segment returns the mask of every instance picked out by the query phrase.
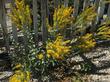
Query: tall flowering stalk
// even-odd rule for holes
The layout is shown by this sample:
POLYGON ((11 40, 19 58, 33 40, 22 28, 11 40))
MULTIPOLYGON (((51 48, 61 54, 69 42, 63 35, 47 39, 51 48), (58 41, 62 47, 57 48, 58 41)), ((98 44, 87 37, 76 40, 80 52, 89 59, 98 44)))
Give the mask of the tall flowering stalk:
POLYGON ((24 24, 25 25, 29 26, 27 27, 31 26, 32 22, 31 15, 31 11, 28 5, 25 5, 24 0, 18 1, 20 0, 15 0, 15 7, 12 7, 13 10, 12 11, 10 15, 11 18, 13 23, 17 26, 16 27, 20 29, 23 28, 24 24))
POLYGON ((58 30, 63 30, 66 26, 71 24, 73 20, 73 17, 71 17, 72 11, 73 13, 73 8, 71 7, 66 7, 62 5, 63 6, 59 6, 59 7, 55 9, 53 16, 53 26, 48 25, 48 31, 51 32, 58 30))
POLYGON ((15 0, 15 5, 16 6, 12 7, 12 11, 10 15, 9 15, 11 18, 13 23, 16 27, 17 28, 21 31, 23 35, 24 45, 18 42, 13 41, 14 50, 12 52, 13 66, 15 66, 15 67, 19 64, 23 65, 19 68, 20 72, 19 73, 15 71, 15 75, 13 75, 10 81, 11 82, 16 82, 12 79, 16 79, 17 82, 22 82, 22 80, 24 80, 23 82, 28 82, 30 81, 29 77, 27 81, 26 79, 27 75, 27 71, 29 75, 30 74, 32 70, 31 71, 32 63, 32 62, 35 58, 36 50, 35 45, 33 39, 31 28, 30 29, 32 22, 31 15, 31 11, 28 5, 26 5, 24 0, 15 0), (17 80, 17 78, 18 77, 21 79, 17 80))

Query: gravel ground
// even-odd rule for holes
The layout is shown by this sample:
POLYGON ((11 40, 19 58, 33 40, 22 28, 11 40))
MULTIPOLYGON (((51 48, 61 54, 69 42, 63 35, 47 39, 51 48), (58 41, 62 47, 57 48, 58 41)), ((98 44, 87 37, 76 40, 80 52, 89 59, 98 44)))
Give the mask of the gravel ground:
POLYGON ((0 76, 0 82, 8 82, 9 77, 14 73, 7 71, 3 71, 5 72, 0 72, 1 73, 0 76))
MULTIPOLYGON (((93 73, 92 73, 85 76, 89 78, 89 80, 85 82, 110 82, 110 47, 107 48, 101 47, 99 48, 98 48, 89 53, 87 53, 81 56, 76 56, 72 58, 73 61, 80 62, 85 60, 91 63, 95 66, 97 67, 93 69, 97 70, 93 73)), ((80 66, 77 66, 73 68, 74 70, 74 68, 79 69, 81 69, 80 66)))

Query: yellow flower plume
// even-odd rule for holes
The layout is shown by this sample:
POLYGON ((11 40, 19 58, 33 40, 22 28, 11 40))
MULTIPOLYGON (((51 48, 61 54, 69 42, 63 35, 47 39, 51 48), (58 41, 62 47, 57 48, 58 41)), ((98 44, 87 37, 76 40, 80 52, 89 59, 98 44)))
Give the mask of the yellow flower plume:
POLYGON ((23 71, 19 70, 14 72, 16 73, 11 77, 9 78, 9 82, 30 82, 30 72, 26 71, 27 72, 21 72, 23 71))
POLYGON ((28 26, 30 26, 32 22, 31 16, 31 12, 29 6, 27 5, 25 5, 24 0, 15 0, 15 7, 12 7, 12 11, 11 14, 8 15, 11 17, 12 21, 16 26, 16 27, 20 29, 21 28, 25 25, 28 26))

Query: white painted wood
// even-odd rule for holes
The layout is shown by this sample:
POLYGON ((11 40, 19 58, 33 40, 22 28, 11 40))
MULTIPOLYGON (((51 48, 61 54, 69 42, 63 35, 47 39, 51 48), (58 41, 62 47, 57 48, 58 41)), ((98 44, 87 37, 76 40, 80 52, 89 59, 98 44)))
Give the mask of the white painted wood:
POLYGON ((84 0, 83 6, 83 10, 85 10, 90 4, 90 0, 84 0))
POLYGON ((110 3, 109 5, 107 13, 107 16, 110 21, 110 3))
POLYGON ((38 44, 38 9, 37 0, 33 0, 33 22, 34 28, 35 38, 35 42, 37 46, 38 44))
POLYGON ((76 17, 77 17, 79 8, 79 0, 74 0, 74 7, 73 16, 76 17))
POLYGON ((67 7, 68 7, 69 0, 64 0, 64 6, 67 7))
POLYGON ((45 41, 47 40, 47 33, 46 20, 46 3, 45 5, 46 1, 47 0, 41 0, 41 14, 42 26, 42 40, 45 45, 45 41))
POLYGON ((97 14, 98 14, 96 22, 97 24, 103 16, 105 7, 104 1, 102 0, 100 0, 100 1, 97 14))
POLYGON ((3 32, 3 36, 5 44, 6 50, 8 53, 10 51, 9 44, 9 36, 7 30, 6 17, 5 4, 5 0, 0 0, 0 21, 3 32))

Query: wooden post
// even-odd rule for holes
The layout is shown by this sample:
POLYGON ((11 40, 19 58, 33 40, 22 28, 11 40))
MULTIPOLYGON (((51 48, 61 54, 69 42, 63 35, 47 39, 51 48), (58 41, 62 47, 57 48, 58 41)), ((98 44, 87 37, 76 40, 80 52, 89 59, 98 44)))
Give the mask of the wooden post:
POLYGON ((46 15, 48 18, 50 13, 49 9, 48 0, 46 2, 46 15))
POLYGON ((26 32, 27 28, 24 24, 23 29, 24 30, 25 30, 23 33, 23 39, 24 43, 25 53, 29 53, 28 42, 27 33, 26 32))
POLYGON ((64 6, 67 7, 68 7, 69 0, 64 0, 64 6))
MULTIPOLYGON (((12 31, 13 37, 16 42, 18 42, 17 30, 16 26, 12 23, 12 31)), ((12 0, 12 4, 14 7, 14 0, 12 0)), ((13 9, 13 8, 12 7, 12 9, 13 9)))
POLYGON ((98 9, 100 0, 95 0, 94 4, 96 8, 96 12, 98 9))
POLYGON ((74 9, 73 16, 76 17, 77 17, 79 8, 79 0, 74 0, 74 9))
POLYGON ((0 0, 0 21, 3 32, 3 36, 5 44, 6 50, 8 53, 10 49, 9 44, 9 38, 8 34, 6 21, 6 17, 5 4, 5 0, 0 0))
POLYGON ((83 10, 85 10, 90 4, 90 0, 84 0, 83 6, 83 10))
MULTIPOLYGON (((92 23, 92 27, 93 26, 90 30, 92 32, 96 30, 97 25, 98 21, 97 23, 98 19, 98 17, 97 15, 96 18, 92 23)), ((100 0, 95 0, 94 4, 95 8, 95 10, 97 14, 98 15, 98 11, 100 0)))
POLYGON ((41 0, 41 14, 42 26, 42 40, 45 45, 45 41, 47 40, 47 33, 46 20, 46 1, 48 0, 41 0))
POLYGON ((0 27, 2 23, 2 0, 0 0, 0 27))
POLYGON ((100 2, 98 10, 98 14, 96 23, 99 23, 100 22, 102 17, 103 17, 105 6, 104 1, 102 0, 100 0, 100 2))
MULTIPOLYGON (((44 54, 44 62, 46 62, 46 56, 47 52, 46 47, 46 42, 48 38, 47 30, 46 23, 46 6, 47 0, 41 0, 41 13, 42 27, 42 36, 43 46, 42 47, 44 51, 43 56, 44 54)), ((42 76, 46 74, 47 68, 46 69, 46 64, 43 64, 43 65, 45 72, 43 72, 42 76)), ((40 78, 39 81, 40 82, 42 82, 40 78)))
POLYGON ((110 21, 110 3, 109 5, 107 13, 107 16, 110 21))
POLYGON ((37 18, 38 13, 38 9, 37 0, 33 0, 33 21, 34 29, 35 37, 35 41, 36 47, 38 44, 38 16, 37 18))
POLYGON ((13 24, 12 25, 12 31, 13 37, 16 42, 18 42, 17 30, 16 26, 13 24))
POLYGON ((57 8, 60 4, 60 0, 54 0, 54 7, 57 8))

